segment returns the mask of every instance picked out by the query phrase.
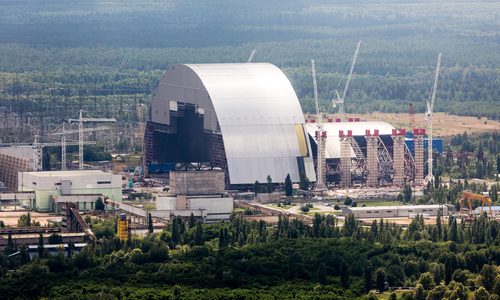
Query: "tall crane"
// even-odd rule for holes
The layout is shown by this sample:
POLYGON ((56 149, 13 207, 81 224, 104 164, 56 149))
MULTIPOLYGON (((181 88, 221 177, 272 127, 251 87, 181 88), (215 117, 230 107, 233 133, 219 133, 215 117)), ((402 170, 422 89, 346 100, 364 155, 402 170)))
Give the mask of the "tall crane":
POLYGON ((247 63, 251 63, 253 59, 257 49, 253 49, 247 61, 247 63))
MULTIPOLYGON (((62 131, 60 132, 56 132, 49 134, 52 135, 60 135, 61 137, 61 170, 66 170, 66 148, 67 144, 66 139, 67 135, 75 133, 79 133, 80 131, 79 129, 75 130, 66 130, 65 127, 65 123, 63 123, 62 126, 62 131)), ((81 130, 84 132, 91 132, 109 130, 110 128, 106 126, 98 126, 100 127, 90 128, 85 128, 81 130)))
MULTIPOLYGON (((42 171, 43 169, 43 158, 42 156, 44 147, 55 147, 62 146, 64 145, 60 142, 52 142, 42 143, 38 142, 38 135, 35 135, 35 139, 33 145, 35 150, 33 160, 33 167, 32 167, 34 171, 42 171)), ((80 145, 80 142, 65 142, 65 146, 76 145, 80 145)), ((83 141, 84 146, 85 145, 89 145, 96 144, 95 142, 89 141, 83 141)))
POLYGON ((115 123, 117 119, 113 118, 83 118, 83 110, 80 110, 78 119, 69 119, 68 121, 69 123, 76 122, 78 123, 79 143, 79 170, 83 170, 83 147, 84 143, 83 140, 83 136, 84 130, 83 123, 89 122, 100 123, 115 123))
POLYGON ((438 82, 440 70, 441 62, 441 53, 439 53, 435 72, 435 76, 430 101, 427 101, 427 106, 426 115, 425 115, 428 122, 428 174, 426 177, 426 182, 434 182, 433 169, 433 140, 432 142, 433 136, 433 113, 438 82))
POLYGON ((313 83, 313 87, 315 103, 316 113, 318 117, 316 136, 317 146, 317 173, 316 190, 320 191, 322 190, 326 190, 327 188, 325 184, 326 176, 325 177, 326 165, 326 156, 325 152, 326 148, 326 132, 323 127, 322 116, 320 110, 318 95, 315 65, 315 61, 311 60, 312 75, 313 83))
POLYGON ((353 57, 351 62, 349 71, 344 88, 341 95, 339 94, 337 90, 335 90, 337 98, 332 100, 332 106, 335 108, 338 104, 339 109, 338 112, 340 115, 341 120, 344 120, 344 105, 345 99, 353 71, 360 48, 361 44, 361 40, 357 44, 353 57))

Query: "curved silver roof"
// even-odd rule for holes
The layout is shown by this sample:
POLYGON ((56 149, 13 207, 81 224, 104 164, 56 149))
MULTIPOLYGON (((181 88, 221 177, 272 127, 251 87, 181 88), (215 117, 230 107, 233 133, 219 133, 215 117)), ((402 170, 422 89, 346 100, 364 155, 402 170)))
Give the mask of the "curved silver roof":
POLYGON ((237 64, 201 64, 177 65, 168 70, 161 82, 153 98, 151 117, 153 122, 169 124, 169 102, 172 101, 196 104, 204 113, 204 129, 221 132, 223 138, 231 184, 248 184, 256 181, 265 182, 267 175, 271 176, 274 182, 283 182, 287 174, 290 174, 293 181, 299 181, 299 173, 297 157, 304 157, 306 176, 314 182, 315 176, 310 147, 303 131, 304 117, 298 99, 288 79, 280 69, 270 63, 239 63, 237 64))
MULTIPOLYGON (((364 136, 366 130, 370 130, 372 134, 376 128, 378 129, 380 135, 388 135, 392 134, 392 130, 394 127, 388 123, 381 121, 362 121, 358 122, 335 122, 323 123, 324 130, 327 130, 326 151, 326 158, 340 158, 340 144, 339 131, 342 130, 347 134, 348 129, 352 131, 353 136, 364 136)), ((317 129, 317 123, 306 123, 305 127, 309 135, 315 138, 315 132, 317 129)), ((351 148, 351 157, 355 157, 354 151, 351 148)))

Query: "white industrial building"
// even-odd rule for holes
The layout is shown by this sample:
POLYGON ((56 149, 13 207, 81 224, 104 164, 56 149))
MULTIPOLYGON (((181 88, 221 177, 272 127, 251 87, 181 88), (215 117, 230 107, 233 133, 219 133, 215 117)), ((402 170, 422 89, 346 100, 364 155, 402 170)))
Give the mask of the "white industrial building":
MULTIPOLYGON (((233 198, 225 196, 206 195, 184 196, 165 195, 156 198, 156 211, 161 211, 168 212, 168 215, 173 216, 180 216, 187 217, 192 214, 196 217, 202 217, 206 222, 221 220, 228 220, 233 210, 233 198)), ((152 212, 152 215, 158 214, 160 213, 152 212)))
POLYGON ((36 195, 30 204, 31 209, 42 211, 52 211, 57 209, 57 203, 67 202, 78 203, 80 209, 85 210, 94 208, 95 201, 100 197, 109 199, 116 202, 121 202, 122 194, 122 180, 121 176, 96 170, 87 170, 83 171, 58 171, 36 172, 18 172, 18 192, 32 192, 36 195))
POLYGON ((346 207, 342 208, 342 212, 344 216, 353 215, 357 218, 363 219, 368 218, 399 218, 397 217, 405 218, 412 217, 418 215, 422 215, 429 216, 433 217, 438 215, 438 213, 443 216, 448 215, 448 207, 445 205, 405 205, 403 206, 385 206, 363 207, 346 207))

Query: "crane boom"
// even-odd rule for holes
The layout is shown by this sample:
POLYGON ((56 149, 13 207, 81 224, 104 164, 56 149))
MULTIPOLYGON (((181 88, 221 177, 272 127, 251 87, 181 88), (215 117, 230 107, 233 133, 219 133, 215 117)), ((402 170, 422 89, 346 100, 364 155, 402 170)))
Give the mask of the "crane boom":
POLYGON ((320 112, 317 87, 316 73, 315 66, 315 62, 312 58, 311 62, 311 66, 313 83, 313 89, 315 104, 316 114, 317 114, 319 119, 318 123, 321 123, 321 116, 320 112))
POLYGON ((257 49, 253 49, 247 61, 247 63, 251 63, 253 59, 257 49))
POLYGON ((432 90, 431 97, 430 101, 427 101, 427 110, 426 115, 428 123, 428 174, 426 178, 426 182, 431 182, 434 180, 433 171, 433 115, 433 111, 434 107, 438 81, 439 77, 441 62, 441 53, 439 53, 437 63, 435 74, 434 82, 432 90))
POLYGON ((338 112, 339 112, 342 121, 344 118, 344 104, 350 82, 353 72, 354 68, 360 48, 361 44, 361 40, 357 44, 349 69, 349 70, 345 85, 341 95, 340 95, 338 91, 336 89, 335 91, 337 98, 338 99, 333 99, 332 102, 333 107, 339 106, 338 112))
POLYGON ((346 82, 342 95, 342 99, 345 99, 349 85, 350 81, 351 80, 353 71, 361 45, 361 41, 360 40, 357 44, 355 52, 351 63, 349 73, 346 82))
POLYGON ((316 73, 315 66, 315 62, 312 58, 311 63, 311 67, 313 83, 314 99, 315 99, 316 113, 318 115, 318 119, 316 135, 317 149, 317 170, 316 191, 322 191, 327 189, 325 182, 326 159, 325 153, 326 145, 326 133, 323 128, 322 120, 322 116, 320 110, 318 93, 317 86, 316 73))

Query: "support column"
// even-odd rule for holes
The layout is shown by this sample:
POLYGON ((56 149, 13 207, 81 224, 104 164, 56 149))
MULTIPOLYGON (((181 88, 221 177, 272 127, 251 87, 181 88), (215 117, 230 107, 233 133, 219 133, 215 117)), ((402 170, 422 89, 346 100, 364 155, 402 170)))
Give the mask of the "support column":
POLYGON ((365 130, 365 138, 367 142, 367 185, 371 187, 378 186, 378 140, 379 142, 378 135, 378 131, 377 129, 373 135, 371 135, 370 130, 365 130))
POLYGON ((326 159, 325 155, 326 145, 326 140, 327 132, 323 130, 316 131, 317 151, 317 175, 316 190, 326 190, 327 188, 325 183, 326 181, 326 159))
POLYGON ((394 168, 393 166, 394 171, 393 184, 400 187, 404 186, 404 174, 405 176, 404 167, 404 149, 405 129, 398 130, 394 128, 392 132, 393 146, 393 160, 394 168))
MULTIPOLYGON (((350 187, 352 182, 351 177, 351 148, 349 140, 349 132, 345 135, 343 130, 339 131, 339 136, 341 145, 340 154, 340 163, 341 187, 350 187)), ((352 132, 351 133, 352 136, 352 132)))
POLYGON ((424 142, 423 144, 425 133, 425 129, 421 128, 414 128, 414 150, 415 172, 415 185, 423 185, 424 181, 424 142))

